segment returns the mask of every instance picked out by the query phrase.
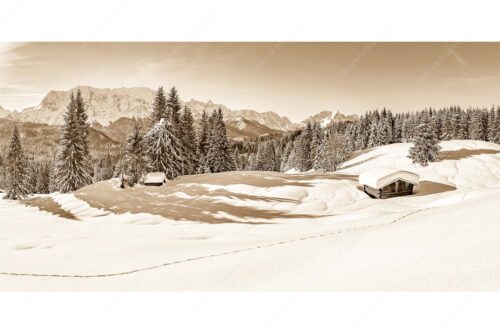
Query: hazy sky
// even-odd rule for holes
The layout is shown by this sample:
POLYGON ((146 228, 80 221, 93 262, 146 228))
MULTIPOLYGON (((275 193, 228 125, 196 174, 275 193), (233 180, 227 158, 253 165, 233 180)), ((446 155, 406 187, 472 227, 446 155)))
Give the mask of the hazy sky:
POLYGON ((49 90, 66 90, 78 85, 89 85, 103 88, 126 87, 149 87, 155 89, 161 85, 169 87, 175 84, 184 100, 195 99, 224 104, 232 109, 247 108, 262 111, 275 111, 296 121, 323 110, 340 111, 344 113, 361 113, 370 109, 386 107, 396 112, 409 111, 430 106, 439 107, 450 105, 475 106, 489 106, 500 103, 500 43, 25 43, 21 44, 0 44, 0 106, 12 110, 37 105, 49 90))

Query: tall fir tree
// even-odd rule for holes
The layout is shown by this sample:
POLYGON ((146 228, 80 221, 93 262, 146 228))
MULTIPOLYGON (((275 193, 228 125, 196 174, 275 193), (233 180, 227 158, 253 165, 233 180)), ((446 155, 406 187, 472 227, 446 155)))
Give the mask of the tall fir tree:
POLYGON ((200 122, 199 130, 197 139, 198 143, 198 152, 199 156, 198 169, 198 173, 204 173, 207 168, 206 162, 208 153, 209 141, 210 127, 210 123, 207 115, 205 110, 204 110, 201 117, 200 122))
POLYGON ((179 95, 177 89, 174 87, 172 87, 169 92, 166 102, 170 118, 167 118, 170 122, 175 134, 179 137, 181 136, 175 132, 180 132, 181 120, 181 114, 180 116, 181 107, 179 95))
POLYGON ((7 151, 4 164, 5 164, 6 178, 6 189, 7 193, 5 199, 17 200, 24 198, 32 192, 29 182, 28 167, 26 159, 23 150, 19 133, 17 126, 15 126, 13 132, 7 151))
POLYGON ((149 127, 150 129, 158 123, 162 119, 168 119, 169 117, 167 106, 167 102, 165 94, 163 87, 160 86, 155 94, 153 105, 153 109, 150 115, 149 120, 149 127))
POLYGON ((441 117, 442 118, 441 123, 442 124, 441 131, 441 140, 450 140, 453 138, 453 134, 452 117, 451 112, 447 111, 444 111, 441 117))
POLYGON ((185 161, 184 166, 184 174, 188 175, 197 173, 199 162, 199 149, 195 130, 194 125, 194 120, 191 112, 188 107, 184 107, 184 110, 182 114, 180 130, 182 146, 184 151, 184 157, 185 161))
POLYGON ((433 130, 430 120, 428 116, 423 116, 420 123, 415 130, 415 136, 414 140, 413 145, 409 150, 409 157, 415 164, 419 164, 422 166, 427 166, 429 162, 436 161, 439 155, 440 150, 439 141, 436 134, 433 130))
POLYGON ((470 118, 469 133, 469 138, 473 140, 484 140, 485 136, 484 126, 483 122, 482 111, 478 109, 476 110, 470 110, 470 114, 471 114, 470 118))
POLYGON ((498 106, 496 110, 495 114, 493 117, 493 121, 490 125, 489 134, 489 141, 496 143, 500 143, 500 106, 498 106))
POLYGON ((144 135, 141 132, 141 128, 136 121, 132 130, 127 139, 126 154, 123 162, 123 166, 122 171, 126 177, 125 178, 127 185, 132 186, 138 183, 141 178, 146 170, 147 160, 145 149, 144 135))
POLYGON ((345 136, 337 133, 332 133, 326 135, 323 141, 321 149, 322 149, 320 156, 321 156, 317 164, 318 169, 322 169, 327 172, 331 172, 336 171, 339 165, 343 162, 347 160, 350 155, 350 153, 345 136))
POLYGON ((264 171, 279 171, 279 165, 280 165, 273 140, 269 140, 262 142, 259 146, 257 153, 257 170, 264 171))
POLYGON ((182 174, 183 161, 181 156, 180 147, 180 142, 174 134, 170 122, 163 118, 152 128, 151 128, 145 137, 146 150, 146 154, 148 161, 148 171, 155 172, 164 172, 166 177, 169 179, 173 179, 182 174))
POLYGON ((302 172, 310 170, 313 166, 314 161, 310 159, 311 155, 311 145, 313 133, 311 123, 308 123, 306 127, 302 132, 300 136, 296 139, 297 143, 294 146, 295 152, 295 156, 294 167, 298 169, 298 170, 302 172))
POLYGON ((468 113, 462 111, 458 114, 460 115, 458 120, 457 131, 457 139, 462 140, 469 139, 469 117, 468 113))
POLYGON ((81 94, 78 90, 76 100, 71 93, 70 102, 64 117, 64 124, 61 130, 61 137, 56 155, 56 159, 54 171, 54 182, 55 190, 65 193, 74 191, 82 187, 92 183, 90 158, 87 139, 88 135, 88 125, 86 121, 86 112, 81 94))
POLYGON ((206 172, 215 173, 236 170, 230 149, 229 142, 227 136, 227 131, 223 119, 222 111, 219 107, 219 110, 213 112, 210 121, 210 131, 208 143, 208 149, 206 161, 206 172))

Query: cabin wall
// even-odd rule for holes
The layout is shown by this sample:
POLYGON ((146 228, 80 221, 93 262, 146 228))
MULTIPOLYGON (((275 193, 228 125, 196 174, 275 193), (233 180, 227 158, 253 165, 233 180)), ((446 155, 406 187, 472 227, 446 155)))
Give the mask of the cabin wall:
POLYGON ((413 193, 413 184, 399 180, 395 182, 390 184, 389 184, 381 189, 376 189, 369 186, 364 185, 364 189, 365 193, 366 193, 372 197, 377 198, 382 198, 380 199, 395 197, 397 196, 410 195, 413 193))

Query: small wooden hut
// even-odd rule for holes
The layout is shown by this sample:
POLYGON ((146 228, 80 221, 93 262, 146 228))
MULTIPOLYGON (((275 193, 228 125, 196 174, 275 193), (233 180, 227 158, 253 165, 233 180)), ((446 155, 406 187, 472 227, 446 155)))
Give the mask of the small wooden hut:
POLYGON ((364 191, 370 196, 374 198, 379 198, 381 199, 412 194, 415 186, 418 186, 419 182, 419 175, 408 171, 401 170, 390 168, 375 168, 359 174, 359 182, 363 187, 364 191))

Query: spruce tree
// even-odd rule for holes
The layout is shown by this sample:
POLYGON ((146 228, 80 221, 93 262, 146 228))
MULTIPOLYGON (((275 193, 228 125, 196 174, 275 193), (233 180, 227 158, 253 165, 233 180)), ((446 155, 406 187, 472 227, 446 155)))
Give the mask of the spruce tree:
POLYGON ((471 115, 470 119, 469 132, 469 138, 473 140, 484 140, 485 134, 483 120, 482 115, 482 111, 478 109, 474 110, 470 110, 471 115))
POLYGON ((159 87, 155 94, 153 105, 153 109, 151 114, 149 118, 149 127, 150 129, 158 123, 162 119, 168 119, 169 117, 167 109, 167 102, 163 87, 159 87))
POLYGON ((136 121, 132 131, 127 138, 126 155, 124 159, 123 171, 126 177, 126 181, 129 186, 133 186, 138 183, 146 169, 147 160, 145 152, 144 141, 144 137, 141 132, 141 128, 136 121))
POLYGON ((457 139, 462 140, 469 139, 469 117, 468 113, 462 111, 461 113, 460 111, 460 118, 458 119, 457 132, 457 139))
POLYGON ((321 144, 322 134, 322 130, 319 123, 314 121, 314 125, 312 127, 311 139, 310 148, 310 158, 313 164, 316 158, 316 154, 321 144))
POLYGON ((208 143, 208 149, 206 161, 206 172, 215 173, 229 171, 233 171, 235 167, 228 141, 226 128, 223 119, 222 111, 219 107, 219 110, 213 113, 210 119, 210 131, 208 143))
POLYGON ((36 193, 38 193, 45 194, 50 193, 50 178, 51 174, 52 166, 50 161, 45 161, 39 164, 36 186, 36 193))
POLYGON ((498 106, 496 110, 495 114, 493 118, 493 122, 489 125, 489 141, 496 143, 500 143, 500 106, 498 106))
POLYGON ((54 172, 54 186, 56 190, 64 193, 74 191, 84 186, 92 183, 90 159, 87 140, 88 132, 88 125, 86 122, 86 113, 80 93, 77 93, 77 99, 71 94, 70 102, 64 117, 65 122, 61 131, 61 136, 57 153, 54 172))
POLYGON ((290 158, 293 147, 293 140, 289 140, 285 146, 281 159, 280 167, 280 171, 283 172, 287 171, 289 169, 288 167, 289 163, 288 162, 290 158))
POLYGON ((378 122, 374 121, 373 120, 370 127, 368 143, 368 147, 372 148, 380 145, 380 139, 381 129, 378 122))
POLYGON ((25 197, 31 193, 31 189, 28 180, 28 165, 22 148, 21 141, 17 126, 15 126, 14 129, 13 134, 8 147, 5 159, 6 181, 6 189, 7 193, 5 199, 19 200, 25 197))
POLYGON ((346 139, 343 135, 335 133, 325 135, 322 146, 321 157, 317 164, 319 169, 322 169, 327 172, 331 172, 336 171, 339 165, 343 162, 347 160, 350 154, 346 141, 346 139))
POLYGON ((262 142, 259 146, 257 153, 257 170, 266 171, 279 171, 279 164, 274 143, 271 139, 266 141, 262 142))
POLYGON ((198 173, 204 173, 207 168, 206 162, 208 153, 209 141, 210 126, 208 118, 205 110, 204 110, 201 117, 200 124, 197 141, 198 141, 198 152, 199 156, 198 169, 198 173))
POLYGON ((80 89, 78 89, 76 94, 75 103, 75 114, 77 122, 78 130, 77 130, 79 135, 78 139, 82 148, 83 153, 84 157, 83 162, 87 164, 85 167, 90 171, 90 156, 88 144, 88 138, 89 130, 90 126, 88 122, 88 116, 86 110, 86 108, 80 89))
POLYGON ((166 101, 167 108, 170 116, 169 120, 174 131, 174 132, 179 138, 179 134, 175 132, 180 131, 181 122, 180 118, 180 113, 181 107, 179 95, 177 89, 174 87, 172 87, 169 92, 168 97, 166 101))
POLYGON ((146 155, 148 159, 148 169, 152 172, 164 172, 168 179, 173 179, 182 174, 183 161, 181 156, 180 147, 180 142, 174 134, 170 122, 162 118, 157 124, 152 127, 145 137, 146 151, 146 155))
POLYGON ((442 118, 441 122, 442 126, 441 133, 441 140, 451 140, 453 137, 453 133, 452 122, 451 113, 446 111, 444 111, 441 116, 442 118))
POLYGON ((487 137, 487 141, 494 142, 495 136, 496 136, 496 132, 498 129, 496 128, 495 115, 495 109, 493 105, 488 114, 488 119, 487 134, 486 132, 487 137))
POLYGON ((311 153, 312 131, 312 127, 309 122, 306 127, 301 134, 297 139, 297 143, 294 147, 295 151, 295 158, 294 167, 298 169, 298 170, 302 172, 310 170, 313 166, 313 160, 311 160, 311 153))
POLYGON ((181 118, 181 124, 180 129, 181 139, 184 155, 185 162, 184 165, 184 174, 188 175, 196 173, 198 169, 199 159, 198 144, 196 134, 194 127, 194 120, 190 110, 188 107, 185 107, 181 118))
POLYGON ((426 116, 421 118, 421 122, 415 130, 415 136, 414 140, 413 145, 409 150, 409 157, 415 164, 419 164, 422 166, 427 166, 429 162, 433 162, 438 158, 440 150, 439 141, 431 125, 430 119, 426 116))

